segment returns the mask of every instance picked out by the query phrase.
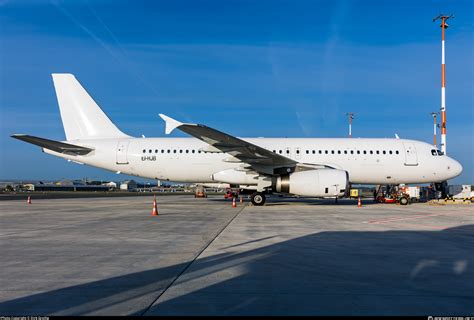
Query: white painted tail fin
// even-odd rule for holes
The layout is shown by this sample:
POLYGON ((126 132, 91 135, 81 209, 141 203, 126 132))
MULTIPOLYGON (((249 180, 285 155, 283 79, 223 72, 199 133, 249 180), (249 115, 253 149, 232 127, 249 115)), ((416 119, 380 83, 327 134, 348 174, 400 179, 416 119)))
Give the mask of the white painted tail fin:
POLYGON ((117 128, 86 91, 72 74, 52 74, 54 84, 58 101, 61 116, 67 140, 93 139, 100 138, 118 138, 129 137, 117 128))

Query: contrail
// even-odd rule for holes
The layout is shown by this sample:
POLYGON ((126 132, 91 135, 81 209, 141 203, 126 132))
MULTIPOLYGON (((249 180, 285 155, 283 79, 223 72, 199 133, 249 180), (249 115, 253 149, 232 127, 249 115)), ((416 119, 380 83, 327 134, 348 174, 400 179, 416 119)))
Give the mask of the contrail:
MULTIPOLYGON (((97 36, 92 31, 79 21, 64 7, 56 0, 51 0, 51 3, 63 14, 77 26, 90 36, 116 60, 120 64, 131 74, 136 78, 144 85, 154 92, 158 96, 160 96, 160 93, 144 78, 131 65, 119 55, 118 55, 101 39, 97 36)), ((94 14, 106 29, 111 35, 115 42, 118 43, 117 39, 114 37, 109 28, 106 27, 102 20, 98 18, 97 14, 94 14)), ((124 52, 123 47, 119 45, 121 51, 124 52)))
POLYGON ((100 17, 94 9, 90 6, 88 1, 86 1, 86 5, 87 7, 94 16, 109 34, 117 46, 121 51, 124 56, 128 56, 127 55, 125 50, 119 41, 111 30, 100 17))

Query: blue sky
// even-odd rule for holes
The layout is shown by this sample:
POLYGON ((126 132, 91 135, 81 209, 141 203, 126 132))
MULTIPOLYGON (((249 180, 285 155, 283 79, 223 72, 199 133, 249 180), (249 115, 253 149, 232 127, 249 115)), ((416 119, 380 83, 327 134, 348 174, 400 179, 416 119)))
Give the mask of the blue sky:
POLYGON ((0 0, 0 178, 58 179, 62 178, 125 179, 103 170, 78 165, 44 154, 37 148, 8 137, 13 133, 24 133, 61 140, 64 135, 50 74, 56 72, 73 72, 112 120, 125 132, 132 135, 164 136, 164 124, 157 115, 164 113, 181 120, 202 123, 238 136, 295 137, 343 137, 347 135, 346 112, 356 112, 352 135, 359 137, 393 137, 395 133, 404 138, 432 141, 432 120, 429 112, 440 110, 440 27, 431 19, 441 12, 457 14, 446 34, 448 154, 463 163, 464 172, 454 183, 474 183, 474 148, 473 1, 233 1, 18 1, 0 0))

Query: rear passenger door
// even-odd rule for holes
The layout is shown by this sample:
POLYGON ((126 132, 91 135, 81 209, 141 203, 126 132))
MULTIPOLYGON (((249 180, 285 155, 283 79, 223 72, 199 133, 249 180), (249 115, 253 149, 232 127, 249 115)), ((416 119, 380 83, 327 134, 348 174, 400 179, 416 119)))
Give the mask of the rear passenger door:
POLYGON ((119 141, 117 146, 116 155, 116 163, 119 164, 128 164, 128 155, 127 157, 128 151, 129 140, 125 140, 123 141, 119 141))

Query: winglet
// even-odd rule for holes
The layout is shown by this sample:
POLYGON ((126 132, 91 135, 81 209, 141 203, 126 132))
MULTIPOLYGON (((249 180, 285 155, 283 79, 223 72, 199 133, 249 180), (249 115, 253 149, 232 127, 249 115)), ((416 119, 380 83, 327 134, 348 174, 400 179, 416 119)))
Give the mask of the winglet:
POLYGON ((160 117, 164 120, 166 125, 165 129, 165 133, 168 134, 169 134, 176 128, 182 125, 183 123, 180 122, 167 116, 163 114, 159 114, 160 117))

